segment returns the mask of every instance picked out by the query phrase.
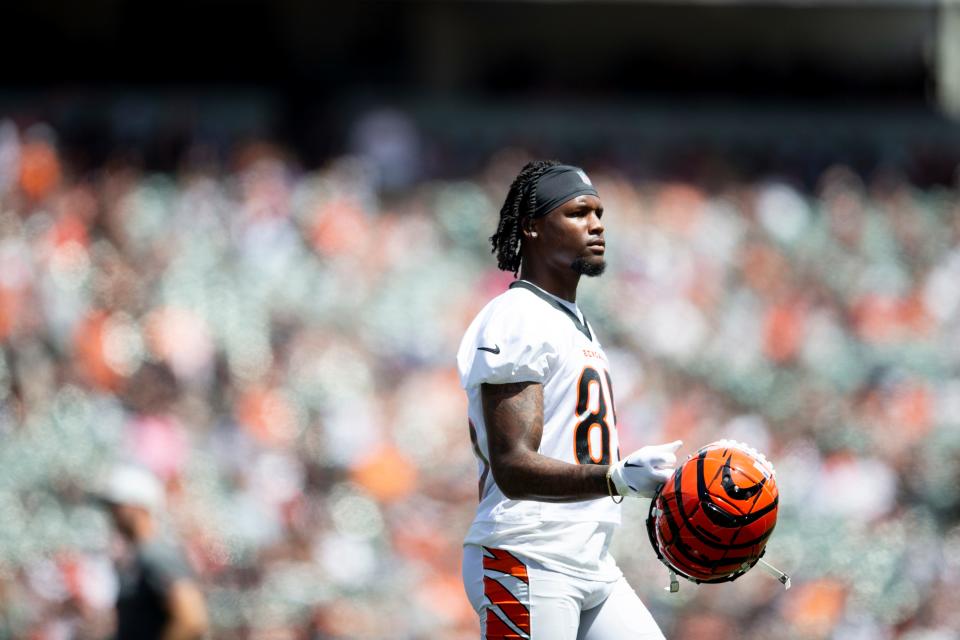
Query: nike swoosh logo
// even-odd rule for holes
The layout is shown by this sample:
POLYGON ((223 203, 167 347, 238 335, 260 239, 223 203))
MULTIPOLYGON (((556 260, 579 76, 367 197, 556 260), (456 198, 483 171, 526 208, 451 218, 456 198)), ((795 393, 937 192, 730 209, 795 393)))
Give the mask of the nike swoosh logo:
POLYGON ((480 350, 487 351, 495 355, 500 353, 500 349, 498 345, 495 344, 494 348, 486 347, 479 347, 476 349, 480 350))
POLYGON ((729 455, 722 468, 721 481, 721 485, 727 495, 732 498, 744 500, 749 499, 756 495, 765 484, 766 478, 763 478, 760 482, 749 487, 740 487, 736 485, 732 478, 732 471, 730 464, 732 457, 729 455))

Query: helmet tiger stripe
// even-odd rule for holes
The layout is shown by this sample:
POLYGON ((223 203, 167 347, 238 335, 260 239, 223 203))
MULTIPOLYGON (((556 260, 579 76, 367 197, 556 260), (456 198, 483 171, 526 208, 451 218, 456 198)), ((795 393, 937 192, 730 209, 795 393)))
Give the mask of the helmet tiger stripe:
POLYGON ((648 534, 659 559, 677 574, 697 583, 713 583, 734 580, 754 566, 764 553, 766 544, 776 525, 779 498, 774 469, 764 456, 748 446, 731 440, 721 440, 704 446, 678 466, 674 474, 659 490, 652 500, 647 523, 648 534))

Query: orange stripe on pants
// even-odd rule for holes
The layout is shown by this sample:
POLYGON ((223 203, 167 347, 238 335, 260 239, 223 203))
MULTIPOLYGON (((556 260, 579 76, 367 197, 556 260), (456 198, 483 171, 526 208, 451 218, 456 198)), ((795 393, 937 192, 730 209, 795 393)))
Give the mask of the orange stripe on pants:
MULTIPOLYGON (((521 597, 509 590, 505 585, 495 578, 487 575, 484 579, 484 594, 490 603, 486 617, 486 640, 500 640, 529 638, 531 628, 528 595, 523 585, 516 585, 522 592, 521 597), (514 628, 504 622, 498 614, 496 610, 512 624, 514 628)), ((484 571, 498 572, 515 578, 525 584, 529 584, 526 566, 518 559, 507 551, 485 548, 493 557, 483 556, 484 571)))
POLYGON ((517 558, 508 552, 503 550, 484 547, 485 551, 493 555, 495 557, 489 557, 485 555, 483 558, 483 569, 496 571, 519 578, 524 582, 528 582, 528 578, 526 566, 517 558))

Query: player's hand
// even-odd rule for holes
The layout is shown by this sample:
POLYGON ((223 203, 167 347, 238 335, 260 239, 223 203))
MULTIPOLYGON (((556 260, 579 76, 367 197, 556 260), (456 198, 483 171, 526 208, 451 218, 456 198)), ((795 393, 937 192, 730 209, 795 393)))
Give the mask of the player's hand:
POLYGON ((645 446, 637 450, 610 467, 609 478, 616 490, 622 496, 651 498, 658 487, 669 479, 674 472, 677 460, 675 453, 682 444, 681 439, 667 444, 645 446))

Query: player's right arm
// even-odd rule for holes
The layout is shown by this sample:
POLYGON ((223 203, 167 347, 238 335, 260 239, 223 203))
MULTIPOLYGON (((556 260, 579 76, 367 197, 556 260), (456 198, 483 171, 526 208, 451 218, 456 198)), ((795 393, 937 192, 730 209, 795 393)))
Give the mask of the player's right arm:
POLYGON ((507 498, 553 502, 570 502, 597 498, 609 495, 606 477, 608 465, 580 465, 568 463, 538 453, 543 430, 543 385, 534 381, 502 384, 482 384, 481 395, 491 468, 496 483, 507 498))
POLYGON ((642 447, 614 465, 572 464, 543 455, 538 452, 543 430, 543 385, 534 381, 502 384, 482 384, 481 391, 484 418, 487 428, 490 463, 495 482, 508 498, 516 500, 534 500, 548 502, 572 502, 614 495, 636 497, 651 497, 657 488, 672 475, 676 461, 675 451, 682 443, 678 441, 666 444, 642 447))

